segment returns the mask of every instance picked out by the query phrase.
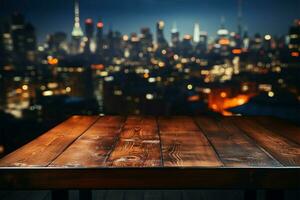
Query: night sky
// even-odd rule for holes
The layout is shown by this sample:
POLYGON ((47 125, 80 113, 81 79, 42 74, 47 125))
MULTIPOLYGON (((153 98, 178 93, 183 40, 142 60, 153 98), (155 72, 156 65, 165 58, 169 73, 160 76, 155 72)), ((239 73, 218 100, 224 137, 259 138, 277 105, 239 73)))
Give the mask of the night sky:
MULTIPOLYGON (((231 30, 236 32, 237 16, 237 0, 126 0, 84 0, 80 0, 81 22, 82 26, 85 18, 91 17, 95 20, 102 18, 106 26, 106 31, 110 25, 113 30, 118 30, 124 33, 139 32, 141 27, 151 27, 153 32, 155 27, 155 22, 160 19, 165 20, 166 24, 166 35, 168 38, 172 24, 176 21, 180 34, 193 33, 193 25, 195 22, 200 23, 201 29, 206 31, 213 37, 220 25, 220 17, 224 15, 226 20, 225 25, 231 30)), ((2 19, 10 16, 12 12, 17 11, 23 13, 26 17, 27 21, 32 22, 36 29, 40 42, 44 39, 47 33, 51 33, 57 31, 64 31, 70 34, 73 24, 73 0, 0 0, 0 15, 2 19)), ((250 35, 259 32, 263 34, 269 33, 279 35, 287 33, 288 27, 292 24, 293 20, 300 17, 300 0, 243 0, 243 24, 248 27, 250 35)))

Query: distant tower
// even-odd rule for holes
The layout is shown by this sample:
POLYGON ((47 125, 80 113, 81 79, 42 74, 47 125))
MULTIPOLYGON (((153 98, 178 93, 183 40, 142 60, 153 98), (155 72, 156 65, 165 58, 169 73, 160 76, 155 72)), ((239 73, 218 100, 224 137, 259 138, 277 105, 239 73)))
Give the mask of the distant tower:
POLYGON ((179 33, 178 31, 176 22, 175 21, 171 30, 171 38, 172 46, 176 48, 178 47, 180 40, 179 33))
POLYGON ((238 25, 237 23, 238 27, 238 32, 237 32, 239 36, 242 36, 243 32, 242 34, 243 29, 242 31, 243 27, 242 29, 242 0, 238 0, 238 17, 237 15, 238 19, 237 19, 238 21, 238 25))
POLYGON ((77 53, 81 52, 81 40, 83 36, 83 32, 80 26, 80 22, 79 7, 79 0, 74 0, 74 24, 72 32, 72 43, 71 52, 74 54, 79 54, 77 53))
POLYGON ((194 28, 194 34, 193 39, 194 43, 199 43, 200 41, 200 25, 197 23, 195 23, 194 28))
POLYGON ((80 20, 79 5, 79 0, 74 0, 74 24, 72 34, 73 37, 81 37, 83 36, 83 32, 80 26, 80 20))
POLYGON ((103 24, 102 20, 99 20, 97 24, 97 28, 96 39, 97 47, 96 51, 98 54, 102 54, 103 52, 103 47, 104 41, 103 34, 104 22, 103 24))
POLYGON ((157 37, 157 44, 159 49, 167 48, 168 46, 167 42, 164 36, 164 28, 165 24, 164 21, 160 21, 158 22, 157 23, 156 29, 157 37))
POLYGON ((90 44, 91 46, 91 41, 93 37, 94 31, 94 24, 92 19, 90 18, 89 18, 85 20, 85 28, 86 36, 87 40, 86 40, 84 52, 87 53, 91 53, 90 44))

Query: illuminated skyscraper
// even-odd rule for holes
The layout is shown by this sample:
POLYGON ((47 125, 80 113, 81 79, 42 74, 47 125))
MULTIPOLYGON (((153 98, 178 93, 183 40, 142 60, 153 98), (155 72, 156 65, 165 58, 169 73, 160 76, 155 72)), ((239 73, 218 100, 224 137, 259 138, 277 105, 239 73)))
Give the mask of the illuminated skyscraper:
POLYGON ((150 54, 153 48, 153 37, 151 33, 150 28, 142 28, 141 31, 141 36, 140 36, 142 52, 143 52, 143 56, 141 57, 146 57, 150 58, 150 54))
POLYGON ((157 33, 157 44, 159 49, 167 48, 168 46, 168 44, 164 36, 164 32, 163 34, 165 24, 164 21, 160 21, 158 22, 157 23, 157 28, 156 26, 157 30, 156 29, 157 33))
POLYGON ((295 20, 294 25, 290 28, 289 33, 289 49, 293 51, 297 51, 300 52, 300 18, 299 20, 295 20))
POLYGON ((83 36, 83 32, 80 25, 80 20, 79 5, 79 0, 74 0, 74 24, 72 34, 73 37, 81 37, 83 36))
POLYGON ((178 48, 180 41, 180 37, 177 27, 176 23, 174 23, 171 31, 171 39, 172 45, 174 48, 178 48))
POLYGON ((100 19, 97 24, 96 42, 97 46, 96 52, 99 54, 102 54, 103 52, 103 32, 104 24, 100 19))
POLYGON ((221 26, 217 33, 218 35, 217 44, 219 44, 215 47, 218 47, 214 50, 220 51, 218 52, 222 54, 220 55, 227 56, 229 53, 229 46, 230 44, 229 33, 228 29, 226 29, 224 24, 225 22, 225 18, 223 17, 221 17, 221 26))
POLYGON ((90 47, 91 41, 93 37, 94 31, 94 27, 93 20, 90 18, 89 18, 85 20, 85 25, 86 39, 84 52, 86 53, 90 53, 91 51, 90 47))
POLYGON ((34 56, 36 48, 36 41, 35 30, 33 26, 29 23, 26 23, 25 20, 24 16, 18 13, 14 13, 12 16, 11 33, 11 37, 13 45, 13 51, 15 55, 15 62, 34 61, 34 56))
POLYGON ((200 25, 197 23, 195 23, 194 28, 194 33, 193 40, 195 44, 196 42, 196 44, 200 42, 200 25))
POLYGON ((74 0, 74 24, 72 32, 72 44, 71 53, 76 54, 80 52, 81 40, 83 36, 83 32, 80 25, 80 19, 79 4, 79 0, 74 0))

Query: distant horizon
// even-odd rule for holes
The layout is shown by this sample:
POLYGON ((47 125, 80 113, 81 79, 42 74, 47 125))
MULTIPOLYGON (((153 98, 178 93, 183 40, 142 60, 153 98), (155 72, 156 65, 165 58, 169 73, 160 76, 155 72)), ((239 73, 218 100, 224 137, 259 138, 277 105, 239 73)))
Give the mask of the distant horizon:
MULTIPOLYGON (((119 31, 123 34, 129 34, 134 32, 139 33, 141 27, 149 27, 155 37, 155 27, 157 21, 162 20, 166 22, 165 31, 165 37, 169 42, 172 25, 175 21, 182 38, 184 34, 189 34, 193 35, 193 27, 195 23, 199 23, 201 31, 207 32, 210 37, 214 37, 221 24, 220 19, 222 15, 226 18, 225 25, 230 32, 237 32, 237 17, 238 13, 237 4, 237 0, 233 0, 226 2, 219 0, 204 0, 200 2, 195 0, 189 0, 185 1, 179 0, 166 0, 162 1, 154 0, 134 0, 130 1, 112 0, 109 2, 101 2, 93 0, 87 1, 80 1, 80 8, 81 26, 84 31, 84 20, 91 17, 95 23, 101 18, 105 25, 105 33, 111 26, 113 31, 119 31)), ((70 40, 73 23, 73 0, 63 1, 53 0, 42 5, 38 0, 21 0, 18 4, 17 0, 5 0, 2 2, 0 16, 2 18, 9 18, 14 11, 18 11, 25 16, 26 21, 32 23, 36 29, 36 33, 39 43, 44 42, 47 35, 57 32, 65 32, 70 40)), ((252 36, 256 33, 260 33, 261 35, 270 34, 274 36, 279 36, 286 35, 294 20, 299 18, 300 8, 300 0, 295 1, 287 0, 286 2, 266 0, 261 2, 257 0, 250 1, 243 1, 243 10, 242 25, 248 28, 249 35, 252 36)))

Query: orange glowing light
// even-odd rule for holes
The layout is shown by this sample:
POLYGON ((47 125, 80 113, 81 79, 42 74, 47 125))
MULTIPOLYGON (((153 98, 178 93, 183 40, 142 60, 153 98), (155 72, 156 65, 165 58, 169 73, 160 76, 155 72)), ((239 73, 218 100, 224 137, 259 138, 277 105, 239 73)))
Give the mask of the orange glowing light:
POLYGON ((147 73, 145 73, 144 76, 144 78, 147 78, 145 79, 149 78, 149 74, 147 73))
POLYGON ((242 50, 240 49, 233 49, 232 52, 234 54, 241 54, 242 52, 242 50))
POLYGON ((291 55, 293 57, 299 57, 299 52, 292 52, 291 55))
POLYGON ((227 93, 225 92, 221 92, 220 95, 222 98, 226 98, 227 97, 227 93))
POLYGON ((232 108, 234 107, 243 105, 249 101, 250 97, 246 95, 239 95, 233 98, 227 99, 225 99, 223 106, 224 109, 232 108))
POLYGON ((48 64, 53 65, 59 64, 58 63, 58 59, 56 58, 52 58, 52 57, 48 59, 48 64))
POLYGON ((198 95, 195 95, 188 97, 188 101, 191 102, 195 102, 200 100, 200 97, 198 95))
POLYGON ((102 64, 92 64, 91 67, 92 65, 92 69, 97 70, 102 70, 106 67, 102 64))
POLYGON ((98 22, 97 25, 98 28, 103 28, 104 26, 103 22, 98 22))
POLYGON ((220 45, 229 45, 230 43, 229 39, 223 38, 225 39, 220 39, 219 42, 220 45))

